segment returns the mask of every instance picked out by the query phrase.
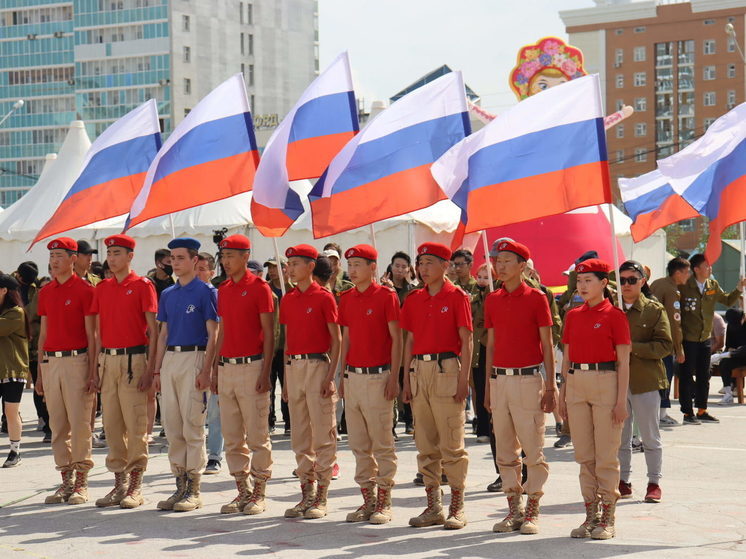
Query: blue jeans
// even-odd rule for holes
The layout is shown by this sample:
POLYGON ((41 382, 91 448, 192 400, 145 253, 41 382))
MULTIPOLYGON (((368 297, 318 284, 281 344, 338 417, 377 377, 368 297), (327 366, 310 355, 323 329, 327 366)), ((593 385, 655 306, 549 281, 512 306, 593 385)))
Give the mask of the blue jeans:
POLYGON ((660 390, 661 403, 659 408, 671 408, 670 393, 673 382, 675 364, 673 355, 670 355, 662 359, 666 369, 666 374, 669 384, 668 388, 660 390))
POLYGON ((210 393, 208 405, 207 416, 208 433, 206 443, 208 456, 208 460, 213 460, 222 461, 223 448, 224 442, 222 434, 218 395, 210 393))

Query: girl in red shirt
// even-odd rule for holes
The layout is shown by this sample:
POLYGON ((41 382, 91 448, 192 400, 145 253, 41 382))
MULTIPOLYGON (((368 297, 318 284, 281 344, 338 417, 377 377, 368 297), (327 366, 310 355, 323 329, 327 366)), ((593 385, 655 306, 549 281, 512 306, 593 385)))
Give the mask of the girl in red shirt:
POLYGON ((577 265, 577 290, 586 303, 566 313, 563 340, 564 345, 562 373, 564 377, 560 394, 559 408, 564 420, 569 420, 576 460, 580 465, 580 484, 586 510, 586 519, 580 526, 572 531, 571 536, 577 538, 609 539, 615 536, 614 518, 620 477, 618 454, 623 424, 627 416, 627 393, 629 377, 630 335, 629 326, 624 312, 613 305, 608 288, 610 265, 598 259, 591 259, 577 265))

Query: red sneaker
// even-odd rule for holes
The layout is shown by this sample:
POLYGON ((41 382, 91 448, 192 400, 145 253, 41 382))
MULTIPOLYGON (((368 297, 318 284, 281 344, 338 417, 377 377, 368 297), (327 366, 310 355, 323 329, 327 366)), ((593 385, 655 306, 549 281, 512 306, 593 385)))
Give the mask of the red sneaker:
POLYGON ((332 479, 335 480, 339 479, 340 473, 340 469, 339 464, 335 463, 332 470, 332 479))
POLYGON ((658 484, 648 483, 645 499, 645 502, 650 503, 660 503, 662 496, 662 492, 660 487, 658 484))
POLYGON ((619 485, 619 489, 620 495, 622 499, 631 498, 632 496, 632 487, 631 483, 625 482, 620 480, 619 485))

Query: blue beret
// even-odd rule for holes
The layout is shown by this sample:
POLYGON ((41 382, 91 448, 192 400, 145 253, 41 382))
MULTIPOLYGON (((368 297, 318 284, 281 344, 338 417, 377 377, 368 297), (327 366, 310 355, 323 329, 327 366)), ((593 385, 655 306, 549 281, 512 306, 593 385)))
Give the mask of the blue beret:
POLYGON ((183 237, 181 238, 176 238, 170 241, 167 245, 169 249, 183 248, 190 249, 198 251, 201 247, 201 243, 197 240, 193 238, 187 237, 183 237))

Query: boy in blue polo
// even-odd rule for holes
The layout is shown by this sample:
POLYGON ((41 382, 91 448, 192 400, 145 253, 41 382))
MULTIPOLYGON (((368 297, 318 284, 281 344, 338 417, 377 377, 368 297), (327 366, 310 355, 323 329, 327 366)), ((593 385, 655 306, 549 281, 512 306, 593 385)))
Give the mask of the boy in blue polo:
POLYGON ((206 462, 204 439, 204 428, 207 405, 207 390, 210 386, 217 336, 217 300, 215 290, 195 276, 200 242, 191 238, 176 238, 168 244, 171 254, 173 270, 178 279, 177 283, 162 292, 157 319, 161 323, 154 376, 156 384, 162 395, 162 419, 169 444, 169 460, 176 479, 176 492, 157 505, 160 510, 189 511, 201 507, 200 482, 206 462))

